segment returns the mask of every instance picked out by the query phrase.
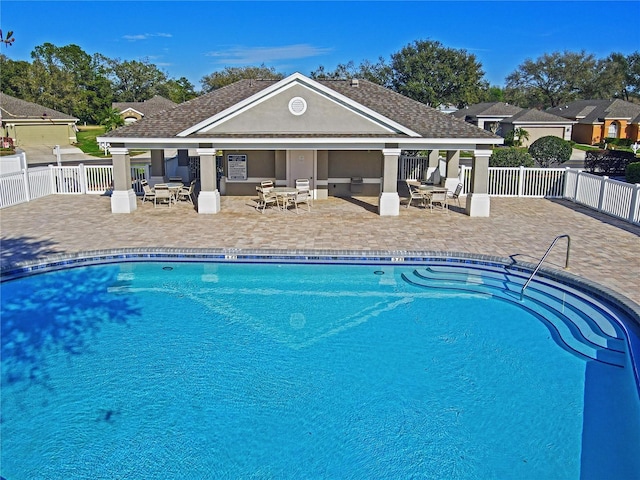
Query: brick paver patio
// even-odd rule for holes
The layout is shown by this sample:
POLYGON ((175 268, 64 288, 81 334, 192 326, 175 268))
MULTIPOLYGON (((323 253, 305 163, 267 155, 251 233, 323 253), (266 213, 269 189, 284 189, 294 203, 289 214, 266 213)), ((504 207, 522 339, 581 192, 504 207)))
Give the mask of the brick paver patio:
MULTIPOLYGON (((87 195, 73 196, 56 195, 0 210, 2 265, 40 258, 50 254, 129 247, 176 247, 199 248, 362 250, 413 251, 418 250, 462 252, 514 258, 531 263, 537 262, 557 235, 570 234, 572 243, 569 272, 606 286, 640 304, 640 228, 568 202, 542 199, 491 198, 491 218, 469 218, 454 204, 449 213, 433 212, 414 206, 407 208, 402 204, 398 217, 380 217, 377 213, 377 198, 365 197, 348 199, 334 198, 314 202, 310 213, 303 206, 299 214, 268 209, 262 214, 255 210, 255 199, 248 197, 221 197, 222 211, 214 215, 199 215, 187 202, 170 209, 138 201, 139 208, 132 214, 111 214, 109 197, 87 195)), ((561 268, 564 263, 565 243, 560 241, 550 256, 547 266, 561 268)))

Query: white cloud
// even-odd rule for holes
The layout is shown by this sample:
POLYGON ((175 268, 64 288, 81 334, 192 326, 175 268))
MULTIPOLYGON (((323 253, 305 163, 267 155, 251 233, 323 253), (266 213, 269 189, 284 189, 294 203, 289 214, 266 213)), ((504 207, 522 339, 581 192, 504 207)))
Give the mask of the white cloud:
POLYGON ((133 41, 146 40, 150 38, 156 37, 171 38, 173 34, 165 33, 146 33, 142 34, 122 35, 125 40, 133 41))
POLYGON ((206 53, 205 55, 216 59, 216 63, 227 64, 238 64, 240 65, 262 63, 271 63, 286 60, 306 58, 320 56, 330 53, 333 49, 318 47, 307 44, 294 44, 276 47, 251 47, 237 46, 206 53))

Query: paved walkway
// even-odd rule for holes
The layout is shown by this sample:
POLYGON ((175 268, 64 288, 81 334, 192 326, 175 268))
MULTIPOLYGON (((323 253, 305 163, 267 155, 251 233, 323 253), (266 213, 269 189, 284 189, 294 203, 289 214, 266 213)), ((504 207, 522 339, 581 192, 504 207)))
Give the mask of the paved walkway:
MULTIPOLYGON (((407 209, 403 204, 398 217, 380 217, 377 213, 377 198, 329 199, 315 202, 310 213, 302 209, 299 214, 268 209, 262 214, 255 210, 255 199, 248 197, 221 197, 222 211, 214 215, 200 215, 186 202, 168 210, 138 201, 139 208, 133 214, 111 214, 109 197, 82 195, 74 196, 54 195, 28 203, 0 210, 1 254, 2 265, 37 258, 56 253, 133 247, 243 248, 349 250, 420 250, 462 252, 514 258, 527 262, 536 263, 557 235, 569 234, 571 238, 570 272, 606 286, 640 304, 640 228, 565 201, 538 199, 491 198, 491 218, 470 218, 454 204, 449 213, 433 212, 414 206, 407 209)), ((562 240, 549 257, 549 265, 561 268, 564 263, 565 245, 562 240)))

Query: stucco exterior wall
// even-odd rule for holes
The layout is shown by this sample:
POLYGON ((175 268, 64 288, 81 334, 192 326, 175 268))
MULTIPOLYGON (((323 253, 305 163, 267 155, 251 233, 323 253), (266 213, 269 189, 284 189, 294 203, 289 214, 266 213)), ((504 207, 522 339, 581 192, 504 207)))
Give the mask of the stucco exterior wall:
POLYGON ((254 106, 248 112, 229 119, 211 129, 206 131, 218 133, 249 133, 253 134, 262 132, 277 133, 330 133, 341 132, 381 134, 388 133, 386 129, 311 90, 297 84, 284 92, 254 106), (295 115, 289 111, 289 101, 295 97, 302 97, 308 105, 306 111, 300 115, 295 115))
POLYGON ((379 179, 382 177, 383 159, 382 152, 378 151, 328 151, 328 194, 331 196, 346 197, 354 195, 371 196, 376 196, 380 194, 381 188, 379 183, 363 183, 361 191, 355 193, 351 191, 350 181, 351 177, 361 177, 364 179, 379 179))
POLYGON ((600 135, 594 135, 594 130, 592 125, 584 124, 574 124, 572 131, 572 140, 577 143, 591 145, 595 143, 600 140, 594 141, 594 137, 599 136, 600 135))
POLYGON ((235 196, 249 196, 257 194, 255 188, 261 179, 276 179, 276 154, 280 152, 269 150, 256 150, 242 151, 238 150, 230 151, 223 151, 224 156, 223 165, 224 175, 226 176, 228 171, 228 167, 227 163, 228 159, 227 154, 240 155, 247 155, 247 181, 227 181, 226 186, 226 195, 235 196))

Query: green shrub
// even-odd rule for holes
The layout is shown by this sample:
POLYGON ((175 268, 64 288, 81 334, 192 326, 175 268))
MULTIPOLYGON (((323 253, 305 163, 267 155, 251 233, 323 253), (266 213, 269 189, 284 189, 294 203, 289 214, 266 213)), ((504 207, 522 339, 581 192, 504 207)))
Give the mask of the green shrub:
POLYGON ((640 183, 640 162, 635 162, 627 164, 625 171, 626 182, 634 184, 640 183))
POLYGON ((530 167, 534 167, 534 161, 525 148, 509 147, 504 147, 500 148, 496 148, 493 152, 489 160, 489 167, 517 167, 521 166, 530 167))
POLYGON ((570 159, 572 151, 570 143, 556 136, 546 136, 540 138, 531 144, 528 151, 535 161, 542 167, 548 167, 553 164, 561 164, 570 159))
POLYGON ((592 151, 587 151, 585 155, 585 168, 592 173, 600 173, 606 175, 621 175, 625 174, 626 167, 630 164, 636 162, 636 157, 632 152, 613 150, 594 150, 592 151))
POLYGON ((614 145, 622 147, 630 147, 633 142, 631 139, 623 138, 618 138, 608 137, 604 139, 604 142, 608 145, 614 145))

